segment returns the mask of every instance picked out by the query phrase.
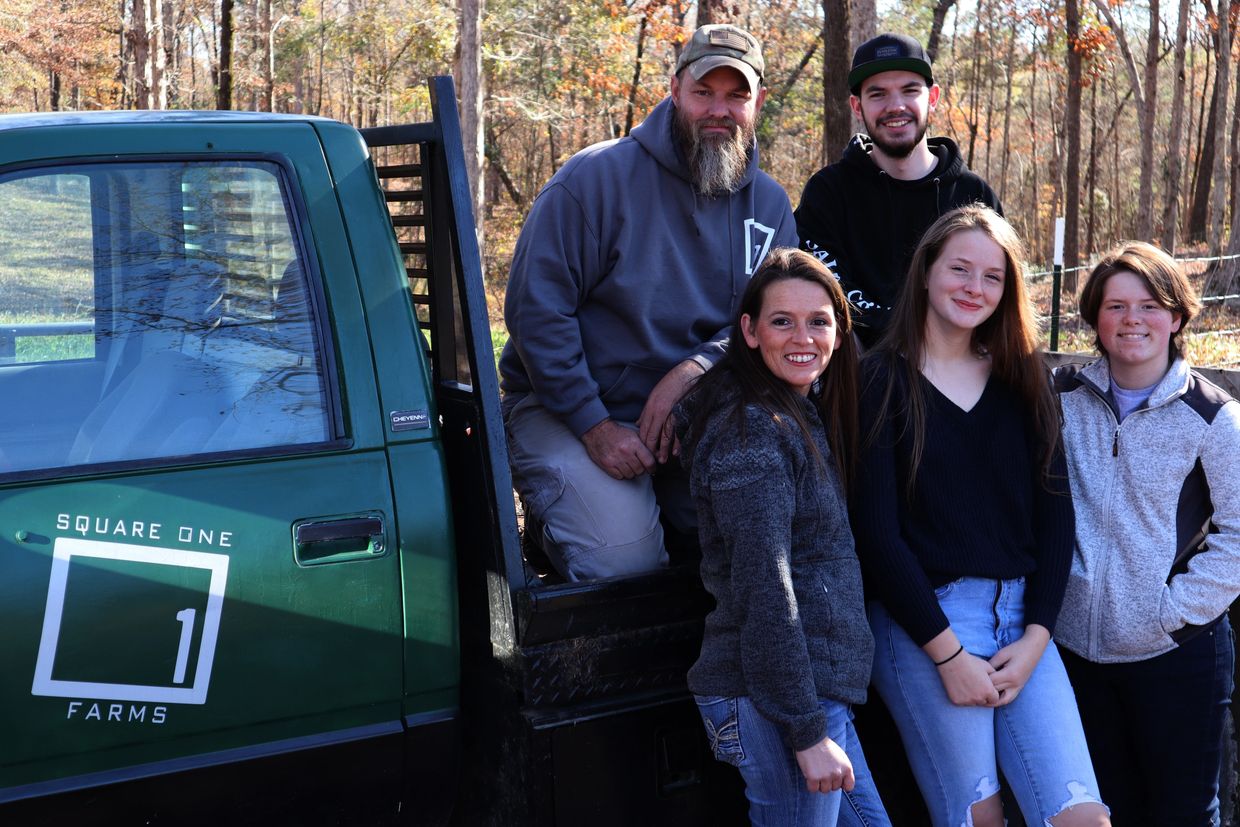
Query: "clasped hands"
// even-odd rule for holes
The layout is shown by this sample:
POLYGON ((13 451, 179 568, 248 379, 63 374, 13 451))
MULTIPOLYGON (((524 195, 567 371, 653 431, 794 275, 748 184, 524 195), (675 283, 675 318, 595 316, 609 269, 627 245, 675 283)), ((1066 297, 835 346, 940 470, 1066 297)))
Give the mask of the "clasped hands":
POLYGON ((966 651, 937 667, 939 676, 952 703, 961 706, 1001 707, 1014 701, 1029 679, 1050 640, 1049 631, 1041 625, 1030 624, 1020 639, 1002 648, 989 659, 980 658, 966 651))
POLYGON ((675 419, 671 414, 673 408, 687 390, 694 379, 705 371, 699 364, 691 360, 685 360, 674 367, 659 381, 651 392, 637 421, 637 431, 609 419, 604 420, 584 433, 581 439, 592 461, 614 479, 632 479, 644 473, 652 473, 658 464, 666 463, 670 457, 679 454, 679 444, 674 432, 675 419))

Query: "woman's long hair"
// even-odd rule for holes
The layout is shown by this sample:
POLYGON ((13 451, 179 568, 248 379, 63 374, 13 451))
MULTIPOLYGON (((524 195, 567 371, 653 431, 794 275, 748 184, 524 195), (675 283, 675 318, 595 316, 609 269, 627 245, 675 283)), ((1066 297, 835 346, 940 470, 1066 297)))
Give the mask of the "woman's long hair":
POLYGON ((857 355, 847 297, 828 268, 808 253, 787 247, 773 250, 747 285, 732 320, 733 334, 725 356, 693 386, 685 407, 690 412, 684 439, 684 449, 690 455, 711 417, 729 398, 743 438, 746 405, 757 405, 777 419, 786 417, 796 423, 817 458, 818 453, 796 391, 768 369, 758 348, 749 348, 741 334, 742 317, 759 320, 767 289, 774 283, 797 279, 821 286, 829 294, 840 344, 809 397, 816 406, 826 430, 828 444, 845 487, 850 483, 857 449, 857 355))
POLYGON ((1038 346, 1039 332, 1035 312, 1025 285, 1023 267, 1024 247, 1015 231, 997 212, 977 204, 954 209, 940 217, 925 233, 912 258, 907 277, 895 307, 889 327, 867 359, 884 360, 890 380, 884 392, 878 415, 867 436, 867 442, 874 440, 888 415, 904 422, 903 435, 912 435, 909 475, 910 492, 925 448, 926 398, 918 375, 925 358, 929 271, 950 238, 958 232, 980 230, 1003 250, 1005 261, 1004 291, 993 314, 973 331, 972 345, 977 355, 990 357, 993 372, 1023 401, 1040 444, 1040 463, 1044 476, 1058 447, 1060 428, 1059 411, 1038 346), (906 402, 902 410, 893 410, 893 387, 898 380, 903 387, 906 402))

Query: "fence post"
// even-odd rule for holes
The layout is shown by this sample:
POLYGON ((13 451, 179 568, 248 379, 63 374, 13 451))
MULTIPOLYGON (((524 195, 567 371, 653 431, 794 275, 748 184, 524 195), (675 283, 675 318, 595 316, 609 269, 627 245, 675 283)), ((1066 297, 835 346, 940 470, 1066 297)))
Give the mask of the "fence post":
POLYGON ((1054 244, 1051 318, 1050 337, 1050 352, 1058 352, 1059 325, 1060 321, 1060 299, 1063 265, 1063 256, 1065 221, 1064 217, 1057 217, 1055 221, 1054 244))

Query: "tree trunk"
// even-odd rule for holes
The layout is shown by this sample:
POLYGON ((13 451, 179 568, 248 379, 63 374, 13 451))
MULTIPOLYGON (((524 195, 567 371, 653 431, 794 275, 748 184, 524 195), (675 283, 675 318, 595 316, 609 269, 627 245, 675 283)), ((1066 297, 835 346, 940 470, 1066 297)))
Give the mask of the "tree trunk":
POLYGON ((1011 119, 1014 71, 1015 67, 1015 53, 1016 31, 1014 26, 1009 33, 1007 52, 1005 60, 1005 100, 1003 134, 1001 152, 1001 171, 999 185, 999 197, 1001 204, 1007 196, 1007 185, 1009 150, 1009 140, 1011 119))
MULTIPOLYGON (((850 67, 852 54, 864 43, 877 35, 877 17, 876 0, 849 0, 851 34, 849 48, 847 55, 850 67)), ((863 131, 864 126, 860 119, 853 116, 849 107, 850 126, 848 130, 850 135, 863 131)))
POLYGON ((982 50, 980 21, 987 12, 984 0, 978 0, 977 19, 974 30, 973 51, 969 84, 970 113, 966 117, 966 123, 969 133, 968 146, 966 156, 966 165, 971 169, 975 168, 974 161, 974 155, 980 123, 980 98, 981 92, 980 71, 980 64, 982 50))
POLYGON ((937 59, 937 54, 946 17, 951 8, 955 5, 956 0, 937 0, 934 7, 933 12, 931 29, 926 44, 926 49, 932 63, 937 59))
POLYGON ((162 33, 161 38, 164 54, 164 85, 165 107, 184 108, 180 106, 180 36, 183 28, 176 9, 170 0, 160 0, 161 6, 162 33))
POLYGON ((232 108, 232 53, 234 0, 221 0, 220 11, 220 28, 219 65, 217 75, 216 107, 220 110, 227 110, 232 108))
POLYGON ((1159 0, 1149 0, 1149 21, 1144 84, 1144 113, 1140 147, 1140 187, 1138 199, 1137 237, 1142 240, 1152 240, 1154 236, 1153 215, 1154 198, 1152 188, 1154 157, 1154 126, 1156 114, 1159 53, 1160 48, 1159 35, 1160 26, 1159 0))
POLYGON ((851 32, 848 56, 850 61, 853 53, 862 44, 875 36, 877 32, 877 19, 876 0, 850 0, 850 24, 851 32))
POLYGON ((633 126, 635 114, 637 92, 639 88, 642 68, 642 61, 644 52, 645 40, 649 18, 644 12, 640 22, 637 41, 633 76, 627 99, 625 124, 623 134, 629 135, 633 126))
MULTIPOLYGON (((1122 202, 1120 195, 1121 168, 1120 161, 1120 147, 1121 141, 1115 139, 1108 141, 1112 150, 1111 181, 1111 197, 1109 203, 1109 214, 1110 218, 1109 239, 1116 239, 1120 237, 1120 222, 1122 217, 1120 213, 1120 206, 1122 202)), ((1121 107, 1118 85, 1110 84, 1113 91, 1114 107, 1113 111, 1118 115, 1121 107)), ((1105 137, 1103 143, 1107 146, 1108 142, 1105 137)))
POLYGON ((1163 181, 1165 201, 1162 217, 1161 245, 1168 253, 1174 253, 1178 232, 1181 162, 1183 155, 1183 122, 1186 82, 1185 63, 1189 9, 1189 0, 1180 0, 1175 49, 1175 78, 1172 99, 1170 131, 1167 150, 1163 158, 1163 181))
POLYGON ((128 16, 126 10, 129 0, 118 0, 120 22, 117 47, 118 53, 117 84, 121 91, 121 109, 128 108, 131 101, 129 93, 129 63, 131 55, 131 48, 129 34, 128 16))
POLYGON ((1032 197, 1030 213, 1031 228, 1025 234, 1032 237, 1032 250, 1041 250, 1040 229, 1042 223, 1039 219, 1040 201, 1039 171, 1041 167, 1039 160, 1037 91, 1038 65, 1038 41, 1035 34, 1030 47, 1030 88, 1032 92, 1029 97, 1028 122, 1028 133, 1030 137, 1030 150, 1032 178, 1032 197))
POLYGON ((1206 239, 1214 160, 1215 148, 1215 133, 1217 132, 1219 89, 1216 75, 1208 111, 1205 121, 1204 131, 1200 139, 1201 149, 1194 174, 1194 180, 1192 204, 1189 216, 1188 239, 1199 241, 1206 239))
MULTIPOLYGON (((1094 0, 1094 4, 1116 37, 1137 104, 1138 128, 1141 138, 1139 183, 1140 191, 1137 213, 1137 233, 1141 239, 1150 239, 1152 235, 1152 211, 1151 206, 1152 156, 1153 114, 1156 101, 1156 87, 1147 89, 1151 72, 1156 73, 1158 49, 1157 30, 1157 14, 1152 18, 1149 48, 1153 55, 1152 59, 1148 55, 1144 83, 1124 30, 1113 14, 1108 0, 1094 0)), ((1150 0, 1152 8, 1157 9, 1158 0, 1150 0)))
POLYGON ((992 122, 995 112, 995 67, 993 58, 995 38, 995 22, 996 16, 993 12, 988 17, 986 42, 988 59, 986 102, 986 128, 985 132, 986 148, 984 167, 985 171, 983 176, 987 181, 992 179, 992 152, 994 131, 992 122))
POLYGON ((465 163, 468 171, 470 188, 480 247, 482 243, 482 210, 484 198, 483 182, 484 146, 484 120, 483 116, 484 84, 482 72, 482 27, 484 0, 459 0, 458 14, 459 34, 457 71, 457 91, 461 113, 461 124, 465 163))
POLYGON ((133 0, 131 8, 133 26, 130 32, 130 36, 135 66, 135 107, 139 109, 167 109, 167 82, 164 71, 165 65, 165 55, 163 41, 162 3, 158 0, 133 0))
POLYGON ((1062 289, 1070 295, 1075 295, 1077 287, 1077 273, 1074 269, 1079 259, 1080 165, 1080 145, 1082 78, 1082 58, 1076 47, 1080 32, 1080 12, 1078 0, 1065 0, 1067 77, 1066 104, 1064 128, 1066 141, 1065 176, 1065 218, 1064 255, 1065 278, 1062 289))
POLYGON ((1222 250, 1226 200, 1226 183, 1230 173, 1227 164, 1227 131, 1223 123, 1230 89, 1231 53, 1231 40, 1228 7, 1220 0, 1217 33, 1216 85, 1219 111, 1214 136, 1214 155, 1212 169, 1212 192, 1210 202, 1210 224, 1208 242, 1211 255, 1219 255, 1222 250))
POLYGON ((1240 74, 1235 81, 1237 91, 1236 95, 1238 102, 1234 111, 1231 141, 1231 157, 1234 161, 1231 165, 1232 202, 1231 208, 1229 238, 1224 253, 1229 259, 1220 263, 1215 288, 1218 295, 1229 295, 1234 293, 1237 280, 1240 275, 1240 261, 1233 257, 1240 255, 1240 172, 1237 173, 1235 160, 1240 156, 1237 145, 1240 140, 1237 134, 1240 130, 1240 74))
POLYGON ((1237 169, 1236 159, 1240 158, 1240 75, 1233 75, 1232 84, 1235 88, 1235 105, 1233 106, 1229 148, 1229 157, 1233 162, 1229 165, 1230 175, 1230 191, 1231 195, 1230 216, 1231 236, 1236 237, 1235 229, 1237 221, 1240 216, 1240 185, 1240 169, 1237 169))
POLYGON ((274 34, 272 16, 272 0, 258 0, 257 39, 261 45, 263 88, 263 93, 260 103, 261 111, 274 112, 274 34))
POLYGON ((1087 230, 1086 249, 1087 254, 1091 254, 1095 248, 1096 212, 1097 198, 1096 191, 1097 169, 1097 135, 1098 129, 1096 103, 1098 82, 1091 82, 1090 121, 1091 132, 1088 169, 1087 174, 1087 194, 1089 214, 1087 230))
POLYGON ((824 165, 841 153, 851 136, 852 125, 846 85, 846 80, 851 62, 848 40, 850 28, 850 16, 849 0, 823 0, 824 24, 822 35, 824 56, 823 61, 823 138, 821 160, 824 165))
MULTIPOLYGON (((698 7, 697 25, 731 23, 743 26, 744 20, 748 12, 748 0, 699 0, 698 7)), ((848 29, 844 29, 845 36, 847 36, 848 29)))

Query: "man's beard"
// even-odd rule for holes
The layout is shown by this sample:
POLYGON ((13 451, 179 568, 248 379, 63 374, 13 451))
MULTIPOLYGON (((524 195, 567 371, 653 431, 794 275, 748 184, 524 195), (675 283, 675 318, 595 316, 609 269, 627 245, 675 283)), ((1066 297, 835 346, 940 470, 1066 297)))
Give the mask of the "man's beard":
POLYGON ((920 144, 928 129, 928 117, 918 123, 915 135, 908 142, 896 144, 885 141, 879 136, 876 126, 863 119, 866 130, 875 147, 885 155, 893 159, 903 159, 908 157, 916 147, 920 144))
POLYGON ((673 122, 674 136, 685 154, 693 183, 698 192, 708 197, 716 197, 737 191, 747 172, 754 137, 753 124, 739 124, 729 119, 706 119, 690 123, 677 108, 673 122), (702 134, 702 128, 726 125, 730 130, 728 134, 702 134))

